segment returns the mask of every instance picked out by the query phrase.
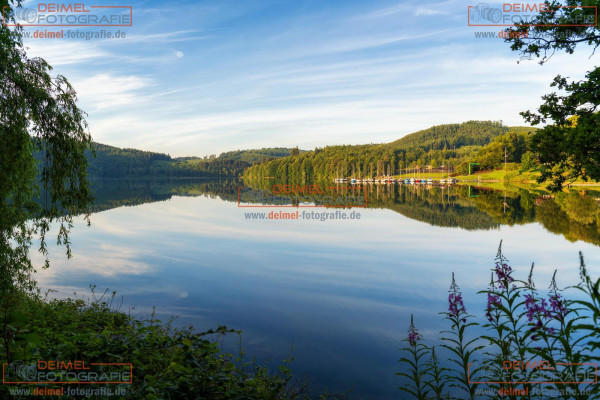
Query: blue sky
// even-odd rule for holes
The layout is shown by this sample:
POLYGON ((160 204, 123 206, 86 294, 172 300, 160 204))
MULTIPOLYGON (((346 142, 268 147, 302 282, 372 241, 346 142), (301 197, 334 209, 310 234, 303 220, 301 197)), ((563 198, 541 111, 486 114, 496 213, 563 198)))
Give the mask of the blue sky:
MULTIPOLYGON (((213 0, 189 2, 149 1, 92 2, 96 5, 133 5, 133 27, 120 28, 127 33, 125 39, 27 39, 30 56, 42 56, 70 80, 79 94, 81 107, 89 113, 90 130, 96 142, 168 153, 173 156, 218 154, 227 150, 280 146, 310 149, 331 144, 385 142, 433 125, 471 120, 503 120, 505 124, 523 125, 519 111, 536 108, 556 73, 578 79, 594 66, 595 59, 586 48, 571 56, 556 55, 543 67, 534 61, 517 64, 518 58, 501 39, 476 39, 473 32, 484 29, 497 32, 501 29, 467 27, 467 5, 477 5, 460 0, 438 1, 303 1, 273 1, 213 0)), ((34 7, 37 2, 28 1, 25 6, 34 7)))

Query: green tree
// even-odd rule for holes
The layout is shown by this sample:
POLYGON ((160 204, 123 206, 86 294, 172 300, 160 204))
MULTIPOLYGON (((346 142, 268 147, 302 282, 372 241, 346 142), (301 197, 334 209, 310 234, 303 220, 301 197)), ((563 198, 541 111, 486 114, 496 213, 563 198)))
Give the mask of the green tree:
POLYGON ((538 165, 535 155, 535 154, 530 151, 527 151, 522 155, 521 160, 521 171, 523 172, 528 171, 532 169, 538 165))
MULTIPOLYGON (((578 178, 600 180, 600 116, 597 112, 600 104, 600 67, 586 73, 586 78, 577 82, 570 82, 567 78, 557 75, 550 86, 557 88, 561 93, 551 93, 542 97, 543 103, 539 108, 537 113, 529 111, 521 113, 526 120, 534 125, 549 123, 544 127, 536 132, 532 139, 533 150, 538 153, 542 172, 539 182, 550 181, 549 189, 556 191, 561 189, 566 181, 578 178)), ((579 45, 586 44, 595 49, 600 45, 600 29, 597 24, 597 10, 600 2, 587 0, 564 0, 560 1, 545 2, 548 12, 541 12, 526 25, 516 26, 508 29, 507 42, 511 43, 511 49, 520 52, 522 59, 538 58, 541 64, 545 64, 554 53, 563 51, 571 55, 579 45)))
MULTIPOLYGON (((0 170, 0 295, 16 287, 34 288, 30 274, 32 266, 27 253, 35 235, 39 235, 41 239, 41 252, 46 254, 45 236, 52 222, 60 224, 58 243, 66 246, 70 257, 69 236, 73 216, 85 212, 91 196, 86 177, 87 163, 84 150, 90 148, 91 142, 83 112, 76 105, 76 92, 63 76, 50 76, 51 68, 42 58, 28 58, 22 40, 22 27, 10 28, 3 25, 0 29, 0 170), (41 154, 41 162, 35 161, 34 152, 41 154)), ((15 22, 14 15, 15 9, 20 7, 20 1, 0 0, 0 5, 7 21, 15 22)))
POLYGON ((482 169, 492 169, 501 166, 505 161, 505 154, 507 162, 520 162, 522 155, 526 152, 527 148, 528 134, 524 132, 519 132, 511 131, 503 135, 497 137, 488 145, 480 149, 477 154, 476 162, 480 163, 482 169))

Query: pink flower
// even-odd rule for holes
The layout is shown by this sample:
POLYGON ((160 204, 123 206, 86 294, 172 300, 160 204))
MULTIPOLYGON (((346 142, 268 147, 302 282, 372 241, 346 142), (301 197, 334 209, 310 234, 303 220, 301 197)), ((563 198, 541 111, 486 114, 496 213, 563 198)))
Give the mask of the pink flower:
POLYGON ((408 340, 411 347, 415 347, 418 341, 422 339, 422 337, 418 332, 415 326, 414 325, 413 315, 411 315, 411 323, 408 332, 408 340))

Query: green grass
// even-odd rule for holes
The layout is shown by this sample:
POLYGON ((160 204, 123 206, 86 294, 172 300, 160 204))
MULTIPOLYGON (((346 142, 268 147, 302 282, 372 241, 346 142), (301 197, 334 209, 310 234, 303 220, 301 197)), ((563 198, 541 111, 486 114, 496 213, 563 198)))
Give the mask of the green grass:
POLYGON ((493 171, 488 171, 484 172, 474 173, 470 175, 460 175, 455 177, 456 179, 463 180, 477 180, 482 181, 480 180, 491 181, 496 181, 503 182, 506 174, 505 170, 495 170, 493 171))
MULTIPOLYGON (((4 340, 0 341, 0 363, 35 366, 38 360, 84 360, 86 364, 113 362, 133 364, 133 384, 118 385, 127 392, 126 398, 153 400, 164 399, 206 399, 225 400, 236 399, 259 400, 270 399, 295 400, 312 398, 305 392, 305 383, 293 380, 289 366, 290 358, 277 368, 257 365, 252 357, 247 358, 241 348, 234 353, 225 352, 221 344, 225 335, 237 335, 241 333, 224 327, 199 333, 191 328, 176 329, 172 324, 173 320, 161 321, 155 318, 154 313, 142 318, 120 311, 114 291, 111 296, 108 291, 97 297, 92 288, 92 299, 86 301, 81 298, 61 300, 48 300, 37 295, 20 291, 0 294, 0 334, 4 340)), ((0 398, 25 398, 11 396, 8 385, 0 385, 0 398)), ((89 399, 106 398, 101 396, 93 396, 89 399)))
POLYGON ((540 173, 535 171, 530 171, 521 173, 517 170, 507 171, 500 169, 499 170, 480 172, 469 175, 460 175, 455 177, 456 179, 463 180, 495 181, 502 182, 507 181, 513 183, 528 183, 526 184, 536 183, 536 180, 540 173))
POLYGON ((434 173, 415 173, 417 174, 410 173, 399 175, 394 176, 394 178, 399 179, 403 179, 407 178, 409 179, 414 177, 417 178, 425 178, 438 179, 445 178, 449 175, 446 173, 442 173, 436 172, 434 173))

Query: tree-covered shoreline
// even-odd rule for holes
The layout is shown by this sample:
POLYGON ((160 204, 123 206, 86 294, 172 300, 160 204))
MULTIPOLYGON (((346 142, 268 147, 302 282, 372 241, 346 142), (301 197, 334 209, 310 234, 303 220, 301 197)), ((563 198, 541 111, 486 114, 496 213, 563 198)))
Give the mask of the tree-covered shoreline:
POLYGON ((257 178, 268 177, 293 181, 326 179, 330 180, 339 177, 371 178, 385 176, 393 176, 412 171, 423 173, 433 170, 451 170, 466 175, 470 161, 479 164, 475 169, 490 169, 505 161, 505 148, 507 153, 506 162, 521 163, 523 155, 529 151, 529 136, 536 128, 518 127, 505 127, 501 122, 489 121, 470 121, 459 124, 452 124, 436 126, 407 135, 396 141, 385 144, 351 145, 329 146, 293 156, 263 162, 247 168, 243 175, 248 178, 257 178))
MULTIPOLYGON (((172 157, 167 154, 128 148, 121 148, 93 142, 89 150, 85 153, 88 165, 87 170, 89 178, 107 178, 178 177, 194 178, 199 177, 213 178, 218 177, 236 177, 242 175, 244 170, 256 163, 287 156, 293 153, 294 149, 282 148, 268 148, 232 151, 223 153, 218 156, 214 155, 202 157, 172 157)), ((35 152, 35 157, 39 163, 43 162, 44 152, 35 152)))

